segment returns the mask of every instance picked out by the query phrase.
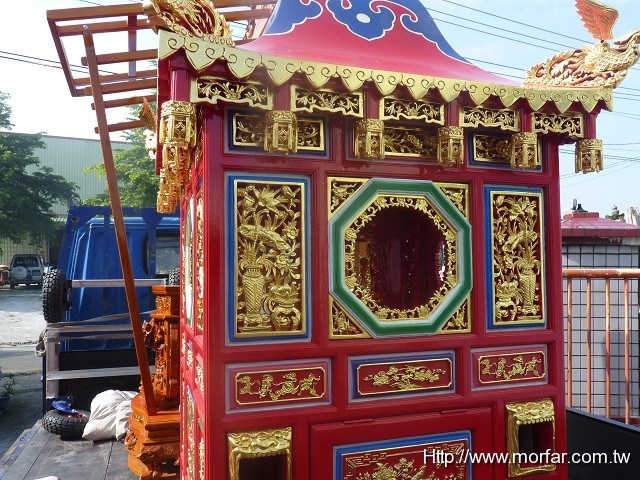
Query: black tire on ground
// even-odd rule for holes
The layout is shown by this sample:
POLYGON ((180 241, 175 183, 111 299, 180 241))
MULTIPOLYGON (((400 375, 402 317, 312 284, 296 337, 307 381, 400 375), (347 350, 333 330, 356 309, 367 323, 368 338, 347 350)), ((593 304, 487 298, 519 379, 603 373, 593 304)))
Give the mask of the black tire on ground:
POLYGON ((177 267, 170 270, 169 269, 169 274, 167 282, 168 285, 180 285, 180 271, 179 267, 177 267))
POLYGON ((87 424, 90 412, 82 410, 76 410, 76 414, 69 414, 53 409, 45 413, 42 420, 42 425, 44 429, 50 433, 67 438, 80 438, 83 434, 86 423, 87 424))
POLYGON ((17 284, 13 283, 10 283, 10 289, 15 289, 17 284))
POLYGON ((44 318, 47 323, 58 323, 64 319, 67 301, 66 296, 67 284, 65 272, 55 269, 47 273, 43 279, 42 290, 42 300, 43 314, 44 318))

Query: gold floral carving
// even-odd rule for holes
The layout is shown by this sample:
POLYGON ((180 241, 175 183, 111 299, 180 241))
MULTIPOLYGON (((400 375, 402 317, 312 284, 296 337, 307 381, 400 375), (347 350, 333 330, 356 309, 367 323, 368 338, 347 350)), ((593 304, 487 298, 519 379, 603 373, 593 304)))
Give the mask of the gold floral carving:
POLYGON ((492 109, 479 106, 474 107, 463 107, 460 113, 460 126, 477 128, 480 127, 491 127, 498 128, 509 131, 519 131, 519 116, 517 110, 507 109, 492 109))
POLYGON ((439 103, 429 102, 422 100, 409 101, 387 96, 380 99, 380 118, 384 120, 423 120, 427 123, 431 123, 444 125, 444 105, 439 103))
POLYGON ((584 139, 577 141, 575 149, 575 172, 577 173, 581 171, 584 173, 597 172, 603 170, 603 147, 602 140, 596 139, 584 139))
POLYGON ((204 319, 204 292, 205 284, 204 261, 204 203, 202 194, 198 194, 196 204, 196 212, 195 250, 196 250, 195 261, 196 305, 195 303, 196 332, 203 335, 205 326, 204 319))
POLYGON ((170 0, 145 0, 144 9, 154 29, 165 28, 181 36, 197 38, 207 42, 222 44, 231 46, 235 44, 232 39, 232 32, 223 15, 218 12, 211 1, 207 0, 174 1, 170 0))
POLYGON ((438 140, 436 132, 419 128, 397 127, 386 126, 384 132, 385 154, 392 156, 431 158, 436 158, 438 147, 438 140))
POLYGON ((448 126, 438 128, 438 136, 437 159, 439 164, 445 166, 458 166, 462 164, 464 159, 464 146, 463 142, 464 138, 464 131, 462 127, 454 126, 448 126))
POLYGON ((190 177, 190 171, 197 139, 196 118, 195 106, 188 102, 170 100, 162 103, 159 137, 159 143, 163 145, 162 156, 162 166, 160 170, 160 180, 157 210, 163 213, 171 213, 175 211, 179 197, 190 177))
POLYGON ((344 233, 345 239, 345 284, 361 302, 377 317, 382 320, 406 320, 416 318, 426 318, 441 302, 456 283, 457 248, 456 233, 451 224, 436 212, 424 196, 410 196, 378 195, 376 199, 346 228, 344 233), (371 222, 376 217, 377 213, 388 208, 408 208, 420 212, 430 219, 443 236, 446 252, 443 279, 443 283, 431 296, 428 302, 413 308, 403 309, 396 309, 381 305, 373 296, 372 291, 360 277, 356 265, 356 241, 361 230, 371 222))
POLYGON ((196 363, 195 374, 195 382, 198 389, 203 397, 205 396, 204 373, 204 371, 202 365, 198 362, 196 363))
POLYGON ((508 417, 507 424, 508 477, 518 477, 540 472, 546 472, 553 471, 557 468, 554 463, 539 464, 531 465, 532 464, 522 465, 519 461, 520 446, 519 443, 519 429, 524 425, 533 425, 547 422, 551 423, 551 431, 552 453, 555 453, 555 414, 553 401, 547 398, 535 401, 516 403, 508 403, 505 405, 508 417))
POLYGON ((330 339, 340 339, 371 338, 370 334, 348 313, 340 306, 339 302, 335 301, 331 295, 329 301, 331 316, 331 322, 329 336, 330 339))
POLYGON ((512 141, 510 137, 498 136, 479 134, 475 134, 473 137, 473 144, 474 160, 480 162, 491 162, 503 164, 510 164, 512 145, 512 141))
POLYGON ((264 150, 271 154, 277 154, 288 155, 289 152, 296 153, 298 145, 298 127, 296 113, 282 110, 273 110, 266 113, 265 119, 264 150))
POLYGON ((547 113, 535 112, 532 114, 533 132, 545 134, 549 132, 560 133, 565 134, 571 137, 580 138, 584 138, 584 116, 580 113, 551 114, 547 113))
POLYGON ((206 101, 208 103, 215 104, 220 100, 232 103, 241 104, 245 104, 254 107, 265 109, 271 109, 273 104, 273 95, 267 86, 257 82, 243 81, 245 82, 231 81, 225 78, 220 78, 212 76, 199 76, 192 79, 191 100, 194 103, 206 101))
POLYGON ((157 313, 171 313, 171 297, 167 295, 160 295, 156 297, 155 301, 157 313))
POLYGON ((469 300, 466 300, 456 311, 437 333, 440 334, 451 334, 468 333, 471 331, 470 318, 470 310, 468 307, 469 300))
POLYGON ((368 179, 358 178, 334 177, 328 177, 328 205, 329 219, 333 217, 337 210, 343 205, 368 181, 368 179))
POLYGON ((440 380, 441 376, 450 373, 443 369, 437 368, 431 369, 420 366, 406 365, 402 366, 396 365, 390 365, 386 371, 382 370, 372 375, 364 376, 358 380, 364 382, 369 382, 374 386, 388 386, 391 390, 406 391, 429 388, 424 385, 440 380))
POLYGON ((240 464, 242 459, 247 458, 256 458, 272 456, 284 456, 286 460, 286 472, 282 480, 292 480, 292 462, 291 455, 292 433, 291 426, 286 428, 262 430, 260 431, 252 431, 227 434, 228 460, 229 476, 230 480, 240 480, 240 464))
POLYGON ((385 130, 384 121, 379 119, 363 119, 356 122, 355 141, 355 156, 360 159, 371 160, 384 159, 385 153, 385 130))
POLYGON ((493 258, 494 325, 534 322, 540 322, 543 314, 543 272, 542 200, 541 194, 512 192, 492 192, 492 216, 493 258))
POLYGON ((538 155, 538 146, 537 135, 533 132, 522 132, 513 134, 511 143, 512 147, 510 159, 511 168, 516 169, 534 169, 540 166, 540 159, 538 155))
POLYGON ((375 480, 379 479, 390 480, 426 480, 431 479, 436 480, 436 476, 424 477, 427 466, 423 464, 419 469, 414 465, 414 461, 409 461, 403 457, 396 464, 392 465, 388 463, 377 462, 376 467, 373 473, 366 472, 357 476, 355 480, 375 480))
POLYGON ((198 448, 199 456, 199 475, 198 480, 205 480, 206 478, 205 473, 206 469, 205 458, 205 439, 201 438, 199 442, 198 448))
POLYGON ((326 90, 308 90, 295 86, 291 86, 291 103, 293 111, 300 111, 313 112, 317 111, 330 112, 336 112, 351 116, 362 118, 364 113, 363 100, 363 94, 358 92, 356 93, 345 93, 326 90))
POLYGON ((186 469, 188 478, 194 478, 195 468, 195 454, 196 450, 195 441, 195 407, 190 392, 185 394, 186 412, 186 419, 187 433, 186 431, 187 445, 186 452, 187 462, 186 469))
POLYGON ((518 355, 496 355, 482 356, 478 358, 479 375, 493 377, 491 382, 480 378, 480 383, 510 382, 510 381, 526 379, 531 377, 540 378, 544 377, 544 372, 541 372, 539 366, 544 366, 544 352, 540 351, 532 354, 529 360, 525 362, 522 354, 518 355))
POLYGON ((187 59, 196 70, 202 71, 220 59, 224 61, 236 79, 244 79, 255 73, 256 69, 266 67, 266 72, 272 82, 279 86, 284 84, 297 74, 303 74, 314 88, 320 88, 337 78, 341 80, 345 88, 351 92, 361 89, 364 83, 369 82, 375 86, 382 95, 391 95, 398 87, 403 86, 416 101, 430 94, 440 95, 446 102, 450 102, 466 93, 475 105, 483 105, 488 98, 493 98, 507 108, 519 101, 526 101, 534 111, 538 111, 548 104, 554 106, 561 113, 566 111, 574 104, 580 105, 588 112, 593 111, 599 104, 610 110, 613 108, 613 91, 610 87, 576 90, 572 88, 555 89, 552 96, 545 87, 537 88, 526 88, 455 79, 423 76, 407 73, 378 70, 292 59, 221 45, 216 45, 196 39, 189 39, 171 32, 159 30, 159 59, 165 59, 179 51, 183 52, 187 59))
POLYGON ((469 219, 469 185, 460 183, 448 183, 436 182, 436 186, 441 190, 465 218, 469 219))
POLYGON ((236 264, 236 334, 243 336, 259 336, 288 333, 301 333, 306 331, 306 320, 304 314, 305 255, 304 232, 304 183, 277 183, 239 180, 235 182, 236 234, 235 250, 237 255, 236 264))

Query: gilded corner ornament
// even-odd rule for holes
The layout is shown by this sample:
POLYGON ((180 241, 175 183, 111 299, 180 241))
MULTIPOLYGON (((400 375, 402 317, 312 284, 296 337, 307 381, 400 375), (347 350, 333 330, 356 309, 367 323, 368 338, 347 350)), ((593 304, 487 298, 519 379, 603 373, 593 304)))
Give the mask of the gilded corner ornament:
POLYGON ((162 166, 160 170, 160 181, 157 210, 163 213, 170 213, 174 211, 178 202, 178 198, 189 179, 190 170, 195 150, 197 140, 196 115, 195 106, 188 102, 170 100, 162 103, 159 136, 159 143, 163 145, 162 156, 162 166))
POLYGON ((540 159, 538 156, 538 144, 537 135, 532 132, 520 132, 512 135, 510 163, 512 169, 534 169, 540 166, 540 159))
POLYGON ((438 128, 438 140, 437 159, 439 164, 443 166, 458 166, 462 164, 464 157, 464 147, 463 143, 464 137, 464 131, 462 127, 456 126, 447 126, 438 128))
POLYGON ((358 159, 369 160, 384 159, 385 155, 385 143, 384 132, 385 128, 384 121, 379 119, 363 119, 356 122, 355 143, 355 155, 358 159))
POLYGON ((545 463, 532 464, 521 462, 521 455, 525 450, 521 451, 519 431, 521 427, 528 426, 534 428, 533 435, 544 444, 550 445, 551 453, 555 453, 555 413, 553 401, 548 398, 534 401, 507 403, 505 407, 507 411, 507 430, 508 476, 513 477, 525 476, 535 473, 555 471, 557 465, 549 461, 545 463), (550 429, 544 430, 539 426, 545 423, 550 424, 550 429))
POLYGON ((294 112, 282 110, 273 110, 266 113, 265 122, 264 148, 268 153, 286 155, 290 153, 297 153, 298 147, 298 123, 296 115, 294 112))
POLYGON ((581 172, 586 173, 603 171, 603 145, 602 140, 596 139, 584 139, 576 142, 575 153, 575 173, 581 172))
POLYGON ((224 17, 214 6, 213 2, 209 0, 145 0, 143 7, 154 29, 163 28, 183 36, 195 38, 208 42, 233 46, 232 32, 224 17))
POLYGON ((292 480, 292 461, 291 457, 292 437, 292 427, 286 427, 284 428, 232 433, 227 434, 228 458, 229 480, 240 480, 240 463, 242 459, 258 458, 274 456, 283 456, 285 461, 285 474, 282 478, 285 480, 292 480))

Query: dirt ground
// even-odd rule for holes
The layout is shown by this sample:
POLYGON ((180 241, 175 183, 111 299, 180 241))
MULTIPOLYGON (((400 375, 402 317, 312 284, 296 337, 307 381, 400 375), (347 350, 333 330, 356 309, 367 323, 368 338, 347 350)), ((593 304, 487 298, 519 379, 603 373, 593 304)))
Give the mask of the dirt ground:
POLYGON ((4 373, 16 373, 15 393, 8 408, 0 413, 0 458, 7 451, 24 430, 31 428, 43 416, 43 385, 41 381, 42 359, 35 354, 35 345, 45 325, 42 313, 40 290, 36 287, 19 286, 14 291, 6 287, 0 287, 0 367, 4 373))

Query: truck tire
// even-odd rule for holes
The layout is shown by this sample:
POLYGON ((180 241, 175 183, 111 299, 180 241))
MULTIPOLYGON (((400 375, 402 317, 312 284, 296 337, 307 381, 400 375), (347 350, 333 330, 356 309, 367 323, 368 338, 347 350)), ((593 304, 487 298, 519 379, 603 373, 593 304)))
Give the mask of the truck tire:
POLYGON ((46 412, 42 420, 42 426, 47 432, 67 438, 78 438, 82 437, 84 430, 89 418, 90 412, 82 410, 75 410, 75 413, 65 413, 54 409, 46 412))
POLYGON ((169 273, 167 283, 169 285, 180 285, 180 269, 177 267, 170 270, 169 269, 169 273))
POLYGON ((47 273, 43 280, 42 291, 42 300, 43 314, 44 318, 47 323, 58 323, 64 319, 67 303, 67 284, 65 272, 55 269, 47 273))

